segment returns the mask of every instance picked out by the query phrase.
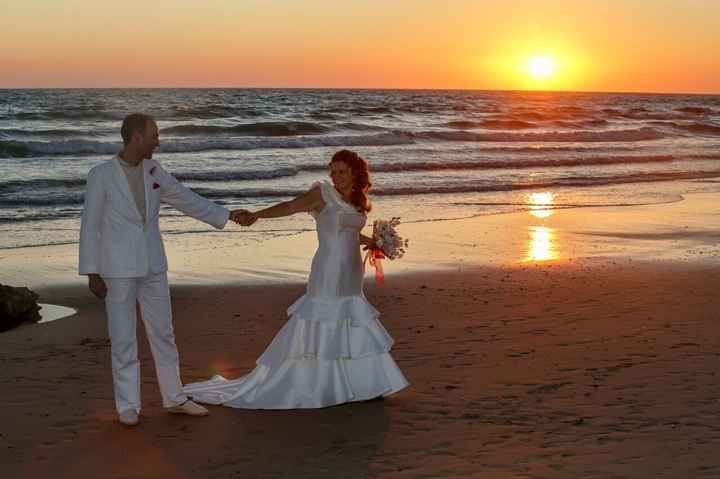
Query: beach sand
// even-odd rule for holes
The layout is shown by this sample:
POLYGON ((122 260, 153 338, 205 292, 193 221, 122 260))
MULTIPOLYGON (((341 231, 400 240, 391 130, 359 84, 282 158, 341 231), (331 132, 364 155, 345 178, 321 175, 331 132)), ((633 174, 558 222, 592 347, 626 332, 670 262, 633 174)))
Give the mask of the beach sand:
MULTIPOLYGON (((50 323, 24 326, 0 335, 0 381, 3 400, 0 412, 0 477, 31 477, 128 478, 173 477, 411 478, 422 477, 542 478, 683 478, 720 477, 720 387, 717 374, 720 357, 720 222, 716 210, 720 193, 690 195, 678 203, 638 207, 560 210, 543 219, 526 213, 472 218, 454 222, 402 225, 412 250, 400 263, 386 263, 386 284, 380 287, 368 276, 365 293, 382 314, 381 320, 396 341, 393 354, 412 386, 385 400, 307 411, 249 411, 212 407, 209 418, 174 417, 163 412, 144 333, 140 334, 143 393, 141 424, 135 428, 122 427, 115 418, 103 306, 88 295, 83 280, 73 275, 75 253, 71 245, 8 253, 0 261, 8 283, 35 287, 44 302, 78 308, 78 315, 50 323)), ((201 380, 216 372, 235 378, 253 367, 256 358, 286 319, 285 310, 304 290, 302 279, 312 254, 313 234, 263 242, 261 255, 233 252, 232 239, 218 242, 210 251, 190 242, 170 244, 176 334, 184 381, 201 380)))

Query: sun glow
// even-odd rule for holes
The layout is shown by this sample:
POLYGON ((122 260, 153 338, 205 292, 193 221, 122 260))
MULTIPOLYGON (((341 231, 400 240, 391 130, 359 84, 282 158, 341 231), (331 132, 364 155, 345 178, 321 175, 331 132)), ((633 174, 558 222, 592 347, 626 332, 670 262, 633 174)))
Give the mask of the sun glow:
POLYGON ((536 55, 529 59, 527 66, 527 71, 534 79, 541 80, 552 77, 557 68, 557 62, 552 57, 545 55, 536 55))
POLYGON ((498 49, 496 54, 488 58, 485 63, 485 68, 493 72, 493 75, 510 89, 541 91, 570 91, 580 89, 587 85, 589 72, 595 69, 592 59, 592 52, 585 51, 550 36, 531 40, 524 40, 509 38, 506 46, 498 49))

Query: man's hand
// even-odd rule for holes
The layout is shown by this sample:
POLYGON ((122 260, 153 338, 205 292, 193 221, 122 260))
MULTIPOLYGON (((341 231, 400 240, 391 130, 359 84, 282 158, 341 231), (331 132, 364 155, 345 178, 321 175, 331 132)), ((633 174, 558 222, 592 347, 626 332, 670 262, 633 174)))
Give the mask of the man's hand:
POLYGON ((256 222, 258 218, 252 213, 246 210, 240 209, 242 210, 232 210, 230 213, 230 220, 243 226, 249 226, 256 222))
POLYGON ((241 210, 237 209, 239 210, 231 210, 230 212, 229 219, 234 222, 238 224, 240 224, 240 220, 241 216, 243 216, 246 211, 247 210, 241 210))
POLYGON ((258 217, 252 213, 250 212, 243 212, 240 218, 240 224, 243 226, 250 226, 255 223, 258 219, 258 217))
POLYGON ((98 274, 88 274, 88 283, 90 291, 97 297, 100 299, 104 299, 107 293, 107 287, 102 277, 98 274))

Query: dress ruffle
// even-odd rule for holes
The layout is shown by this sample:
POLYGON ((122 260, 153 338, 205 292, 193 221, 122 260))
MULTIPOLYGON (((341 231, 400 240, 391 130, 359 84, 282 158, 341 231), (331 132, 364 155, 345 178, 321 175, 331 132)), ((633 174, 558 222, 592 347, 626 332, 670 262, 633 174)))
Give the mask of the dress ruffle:
POLYGON ((258 365, 276 367, 288 359, 323 359, 327 360, 352 359, 389 352, 394 341, 378 320, 379 312, 371 306, 363 296, 350 296, 333 299, 325 299, 304 295, 287 309, 290 318, 257 361, 258 365))
POLYGON ((289 319, 260 357, 254 370, 241 378, 230 380, 218 375, 207 381, 187 385, 184 390, 187 395, 200 402, 239 408, 258 409, 320 408, 353 401, 361 401, 395 393, 409 384, 389 353, 394 342, 378 319, 379 313, 362 295, 323 299, 305 294, 288 308, 289 319))
MULTIPOLYGON (((347 213, 357 213, 355 207, 345 201, 340 194, 331 183, 325 180, 315 182, 311 185, 311 189, 315 188, 319 188, 323 199, 326 205, 334 205, 347 213)), ((311 211, 310 213, 313 217, 317 217, 317 212, 311 211)))

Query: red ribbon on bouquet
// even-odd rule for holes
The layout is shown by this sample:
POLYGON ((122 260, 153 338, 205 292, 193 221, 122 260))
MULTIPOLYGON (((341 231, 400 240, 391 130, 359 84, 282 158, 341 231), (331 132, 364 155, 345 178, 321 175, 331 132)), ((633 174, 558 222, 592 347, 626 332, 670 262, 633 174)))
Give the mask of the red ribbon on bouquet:
POLYGON ((369 261, 370 265, 375 268, 375 280, 378 285, 384 285, 384 274, 382 266, 381 260, 385 258, 383 251, 379 248, 368 249, 365 258, 363 262, 363 268, 365 268, 365 264, 369 261))

